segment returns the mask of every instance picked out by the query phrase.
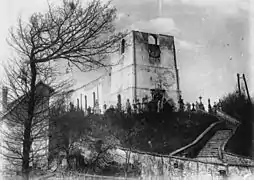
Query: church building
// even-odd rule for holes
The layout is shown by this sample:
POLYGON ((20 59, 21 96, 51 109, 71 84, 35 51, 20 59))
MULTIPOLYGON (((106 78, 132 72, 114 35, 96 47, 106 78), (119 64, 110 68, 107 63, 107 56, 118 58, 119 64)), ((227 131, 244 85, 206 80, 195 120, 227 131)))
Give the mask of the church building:
POLYGON ((131 104, 135 103, 138 99, 140 103, 145 96, 151 99, 151 92, 155 89, 161 89, 166 99, 172 98, 177 105, 180 96, 179 79, 177 64, 176 60, 174 38, 173 36, 161 34, 154 34, 145 32, 131 31, 126 37, 119 42, 120 49, 119 52, 110 55, 110 60, 113 65, 107 73, 97 79, 90 82, 82 86, 74 91, 72 97, 72 102, 79 107, 85 110, 90 107, 92 109, 99 106, 100 111, 111 105, 115 106, 120 97, 123 107, 125 104, 128 98, 131 104))

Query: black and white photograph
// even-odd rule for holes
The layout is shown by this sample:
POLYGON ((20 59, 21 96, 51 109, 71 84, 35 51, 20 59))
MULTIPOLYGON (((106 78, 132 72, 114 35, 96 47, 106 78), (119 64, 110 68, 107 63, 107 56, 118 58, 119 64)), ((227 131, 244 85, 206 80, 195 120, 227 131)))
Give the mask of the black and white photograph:
POLYGON ((0 180, 254 180, 254 77, 254 4, 254 0, 33 0, 0 0, 0 7, 0 176, 0 180))

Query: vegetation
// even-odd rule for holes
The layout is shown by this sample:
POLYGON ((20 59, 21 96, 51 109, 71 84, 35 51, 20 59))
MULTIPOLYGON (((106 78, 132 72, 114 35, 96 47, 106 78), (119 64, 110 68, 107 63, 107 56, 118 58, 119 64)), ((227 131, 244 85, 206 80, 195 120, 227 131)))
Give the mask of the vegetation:
POLYGON ((223 98, 222 98, 221 102, 222 110, 233 117, 240 121, 241 123, 235 134, 229 141, 225 147, 227 151, 235 153, 241 155, 246 156, 250 156, 251 158, 252 150, 252 115, 253 107, 252 102, 250 102, 247 98, 245 94, 241 94, 241 95, 236 91, 232 93, 230 93, 223 98))
MULTIPOLYGON (((218 120, 214 117, 200 112, 185 111, 182 108, 180 111, 176 111, 175 103, 172 100, 166 101, 165 100, 158 113, 158 102, 155 98, 148 102, 146 107, 133 111, 123 111, 120 102, 118 102, 118 106, 109 108, 103 115, 91 114, 82 117, 82 111, 77 109, 72 112, 66 112, 66 115, 57 117, 60 126, 64 126, 66 120, 73 124, 69 126, 70 131, 75 132, 77 138, 72 138, 73 134, 72 134, 65 130, 61 130, 69 135, 63 137, 66 139, 72 139, 77 145, 75 150, 76 154, 65 153, 66 157, 70 156, 75 159, 74 162, 82 162, 73 166, 68 161, 67 165, 67 169, 72 170, 80 170, 92 174, 112 175, 137 176, 140 174, 140 166, 138 161, 131 162, 130 152, 133 150, 138 150, 157 153, 167 154, 190 143, 212 123, 218 120), (125 163, 121 163, 116 160, 110 152, 113 149, 118 146, 125 148, 125 155, 121 158, 125 159, 125 163), (69 114, 74 112, 77 122, 73 116, 71 119, 69 114), (89 152, 89 156, 84 155, 89 152)), ((70 147, 72 141, 68 141, 65 147, 70 147)))
POLYGON ((183 112, 166 111, 161 113, 151 112, 145 112, 137 114, 133 114, 130 116, 125 115, 124 113, 110 110, 105 113, 107 121, 118 122, 113 125, 118 127, 114 129, 123 129, 127 132, 131 131, 131 130, 136 132, 135 136, 133 135, 123 138, 128 140, 130 144, 122 143, 121 145, 127 148, 133 148, 139 150, 158 153, 167 154, 190 143, 212 123, 218 120, 214 117, 206 114, 201 113, 183 112), (125 121, 128 125, 126 128, 125 121))
MULTIPOLYGON (((17 147, 22 151, 15 151, 16 147, 6 147, 11 151, 19 155, 21 171, 23 175, 23 179, 29 179, 29 174, 31 170, 30 164, 33 163, 32 150, 34 143, 34 139, 33 134, 37 134, 38 127, 35 131, 33 125, 38 123, 34 120, 37 113, 36 86, 39 81, 42 80, 44 75, 52 77, 51 79, 42 81, 50 86, 59 85, 59 79, 56 80, 56 73, 51 73, 57 71, 56 67, 57 61, 62 65, 67 65, 68 69, 77 68, 83 71, 89 71, 103 67, 110 66, 106 59, 109 53, 113 53, 119 49, 118 42, 124 37, 124 33, 116 33, 114 23, 116 16, 116 9, 109 4, 111 3, 101 4, 100 0, 93 0, 84 7, 80 2, 75 0, 71 2, 64 0, 62 4, 58 6, 49 5, 48 11, 44 13, 35 13, 30 17, 28 21, 23 21, 19 19, 17 27, 10 30, 10 37, 8 41, 11 47, 13 47, 15 56, 10 64, 12 68, 6 67, 7 73, 10 78, 8 84, 14 92, 15 100, 19 99, 23 95, 27 96, 27 107, 22 114, 26 114, 19 123, 20 127, 19 138, 21 147, 17 147), (18 79, 17 72, 20 72, 22 77, 18 79)), ((16 160, 17 156, 8 156, 9 161, 16 160)), ((59 89, 55 89, 55 94, 59 94, 59 89)))

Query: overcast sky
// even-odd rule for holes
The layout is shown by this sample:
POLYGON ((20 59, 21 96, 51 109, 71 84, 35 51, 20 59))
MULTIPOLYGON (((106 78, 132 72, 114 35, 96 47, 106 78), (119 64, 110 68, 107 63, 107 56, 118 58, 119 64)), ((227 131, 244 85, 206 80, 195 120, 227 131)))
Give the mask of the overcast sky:
MULTIPOLYGON (((117 27, 122 28, 170 34, 175 36, 176 40, 177 56, 178 66, 180 70, 180 87, 183 93, 184 100, 194 102, 201 94, 205 99, 206 102, 208 97, 213 101, 220 97, 226 93, 232 91, 236 86, 236 72, 245 73, 249 82, 250 77, 248 63, 250 56, 248 51, 249 49, 249 0, 163 0, 162 10, 159 14, 158 0, 113 0, 112 3, 118 8, 118 14, 117 27)), ((8 34, 8 28, 16 23, 19 16, 21 16, 25 19, 34 12, 39 11, 44 11, 47 7, 47 0, 1 0, 0 5, 0 19, 1 23, 0 34, 0 61, 6 60, 10 52, 5 39, 8 34)), ((88 75, 75 72, 74 76, 77 80, 78 86, 84 84, 92 77, 98 77, 101 72, 93 72, 88 75)), ((59 2, 59 0, 50 0, 50 2, 59 2)))

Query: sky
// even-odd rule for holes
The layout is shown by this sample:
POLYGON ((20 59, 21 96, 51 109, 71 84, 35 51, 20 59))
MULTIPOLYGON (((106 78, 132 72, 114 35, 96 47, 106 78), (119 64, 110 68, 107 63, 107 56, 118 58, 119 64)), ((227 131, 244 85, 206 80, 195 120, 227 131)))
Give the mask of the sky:
MULTIPOLYGON (((126 28, 129 29, 173 35, 176 39, 177 59, 180 76, 180 87, 185 101, 195 102, 201 95, 206 103, 208 98, 213 102, 227 93, 233 91, 236 86, 236 73, 245 73, 251 94, 253 88, 250 81, 251 71, 250 60, 251 58, 250 41, 249 0, 161 0, 161 9, 159 12, 159 0, 112 0, 112 4, 118 9, 118 17, 116 23, 118 29, 126 28)), ((6 61, 11 53, 6 42, 8 34, 8 30, 11 26, 15 25, 19 16, 26 19, 34 12, 47 10, 47 0, 1 0, 0 5, 0 21, 1 25, 0 32, 0 61, 6 61)), ((102 71, 96 71, 86 74, 78 72, 74 72, 73 77, 76 81, 78 86, 87 83, 92 78, 96 78, 101 75, 102 71)), ((49 0, 50 2, 59 3, 59 0, 49 0)))

